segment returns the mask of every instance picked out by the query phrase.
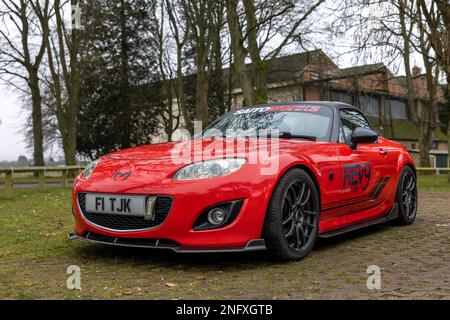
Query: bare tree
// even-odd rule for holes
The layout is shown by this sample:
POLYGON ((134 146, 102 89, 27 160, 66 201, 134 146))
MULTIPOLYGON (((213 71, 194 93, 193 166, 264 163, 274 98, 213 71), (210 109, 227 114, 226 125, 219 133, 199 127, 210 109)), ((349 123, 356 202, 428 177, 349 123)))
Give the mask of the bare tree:
POLYGON ((186 128, 192 133, 193 131, 193 125, 190 113, 187 107, 186 98, 184 91, 184 87, 183 58, 183 52, 189 39, 189 26, 187 23, 183 23, 182 18, 175 8, 172 0, 166 0, 166 9, 169 19, 169 27, 171 35, 175 42, 176 52, 176 81, 174 82, 176 98, 177 98, 178 107, 184 119, 186 128))
POLYGON ((234 59, 233 66, 244 96, 244 104, 251 105, 255 103, 263 103, 268 101, 266 74, 270 64, 295 37, 300 27, 306 20, 325 0, 296 2, 287 0, 283 1, 266 1, 242 0, 242 6, 240 0, 227 0, 227 20, 229 28, 234 59), (275 35, 283 38, 275 47, 268 49, 268 44, 273 42, 275 35), (246 67, 246 57, 251 59, 251 70, 246 67))
MULTIPOLYGON (((428 38, 436 58, 436 61, 442 70, 445 76, 447 84, 447 99, 449 99, 450 85, 450 3, 446 0, 427 1, 423 0, 417 0, 417 4, 420 8, 423 14, 423 19, 419 19, 419 24, 428 38)), ((448 147, 448 154, 450 158, 450 118, 449 118, 447 127, 448 147)), ((448 100, 447 105, 447 111, 450 115, 450 103, 448 100)), ((450 175, 449 173, 448 181, 450 182, 450 175)))
POLYGON ((78 26, 73 25, 69 33, 66 27, 62 12, 65 6, 70 5, 75 11, 78 6, 78 0, 64 1, 62 4, 60 0, 54 0, 54 20, 45 19, 40 9, 35 7, 42 29, 47 31, 48 37, 44 39, 47 53, 47 63, 51 81, 49 83, 50 89, 54 97, 55 107, 55 112, 64 152, 66 165, 76 165, 76 159, 77 114, 80 107, 80 82, 78 54, 80 43, 78 26))
MULTIPOLYGON (((429 151, 432 143, 435 126, 435 118, 437 114, 437 103, 436 99, 437 85, 437 80, 433 71, 433 63, 430 58, 430 47, 422 32, 420 33, 418 46, 415 41, 417 37, 416 21, 420 13, 415 5, 413 1, 401 0, 397 0, 392 2, 398 13, 400 29, 400 33, 402 40, 403 48, 401 48, 401 54, 403 58, 406 76, 408 104, 411 121, 419 128, 418 138, 420 153, 420 164, 424 167, 431 167, 429 151), (426 74, 426 80, 429 102, 428 106, 420 105, 415 93, 414 81, 414 77, 411 72, 411 55, 414 48, 421 54, 424 62, 426 74)), ((390 31, 395 33, 395 29, 390 31)))
POLYGON ((245 40, 239 18, 238 8, 239 0, 229 0, 227 7, 227 18, 231 41, 231 46, 233 54, 233 67, 235 72, 239 79, 239 83, 244 97, 244 104, 248 105, 252 105, 254 101, 253 82, 249 73, 247 72, 245 64, 248 52, 245 46, 245 40))
MULTIPOLYGON (((433 134, 436 128, 438 113, 437 97, 439 85, 439 74, 440 70, 432 51, 431 40, 426 36, 423 24, 419 23, 419 40, 418 49, 422 56, 425 68, 425 77, 427 86, 428 100, 428 106, 421 106, 425 108, 425 112, 421 111, 418 115, 419 119, 419 140, 423 146, 420 151, 421 159, 421 164, 428 166, 430 166, 429 153, 427 150, 431 149, 431 144, 433 140, 433 134)), ((421 20, 422 15, 420 5, 417 8, 417 19, 421 20)))
POLYGON ((45 21, 49 21, 51 8, 49 0, 42 1, 14 0, 1 0, 0 17, 2 25, 0 28, 0 75, 2 79, 20 89, 20 80, 27 84, 32 103, 32 120, 34 155, 34 166, 44 166, 42 119, 42 109, 41 80, 39 76, 39 70, 43 61, 46 48, 46 40, 49 36, 49 30, 45 28, 40 28, 37 16, 39 16, 45 21))
MULTIPOLYGON (((173 132, 180 126, 180 107, 178 110, 174 110, 173 100, 174 92, 178 92, 176 83, 171 65, 170 52, 168 49, 169 43, 165 30, 166 26, 166 13, 173 8, 167 8, 165 0, 158 3, 158 1, 152 0, 151 3, 151 16, 154 22, 154 44, 157 49, 158 61, 158 66, 163 94, 163 98, 165 107, 163 113, 161 114, 164 130, 167 136, 168 141, 171 141, 173 132)), ((184 96, 184 91, 181 91, 181 95, 184 96)), ((183 80, 181 74, 181 86, 183 80)))
POLYGON ((186 21, 189 26, 189 36, 191 37, 195 53, 196 81, 196 117, 205 127, 209 122, 209 117, 208 94, 210 86, 210 82, 213 69, 213 59, 214 37, 216 33, 220 33, 222 26, 218 21, 218 8, 221 4, 221 1, 209 0, 181 0, 186 21))
POLYGON ((345 17, 346 31, 353 30, 355 39, 355 50, 361 54, 371 54, 375 53, 384 61, 396 61, 398 56, 403 64, 405 75, 405 83, 407 94, 407 105, 411 122, 418 128, 418 140, 420 152, 420 160, 421 166, 430 167, 429 151, 431 147, 436 124, 437 110, 437 99, 438 70, 435 65, 429 41, 426 36, 419 28, 417 21, 421 19, 421 13, 415 1, 403 0, 360 0, 358 1, 347 1, 344 13, 345 17), (420 81, 420 75, 413 75, 411 58, 414 52, 419 53, 424 61, 425 69, 425 80, 427 84, 427 105, 421 103, 416 91, 415 81, 420 81))
MULTIPOLYGON (((397 10, 399 22, 401 40, 398 48, 403 59, 406 77, 405 77, 407 85, 407 96, 409 112, 412 121, 415 123, 419 122, 418 110, 413 81, 411 61, 413 31, 414 27, 414 20, 408 17, 408 11, 412 14, 414 4, 412 1, 408 2, 405 0, 397 0, 392 2, 397 10), (409 2, 410 6, 407 6, 409 2)), ((396 32, 395 28, 389 27, 384 22, 383 24, 387 31, 394 35, 396 32)), ((418 145, 421 145, 420 141, 418 145)))

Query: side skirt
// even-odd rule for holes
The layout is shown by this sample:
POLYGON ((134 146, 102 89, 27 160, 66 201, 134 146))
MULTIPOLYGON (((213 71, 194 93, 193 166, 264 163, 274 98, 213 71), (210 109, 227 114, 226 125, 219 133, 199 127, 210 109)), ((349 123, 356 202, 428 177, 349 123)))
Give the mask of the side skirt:
POLYGON ((355 224, 342 228, 323 233, 318 235, 320 238, 328 238, 345 233, 360 229, 366 227, 387 222, 396 219, 398 216, 398 205, 396 202, 394 205, 387 215, 383 217, 371 220, 364 221, 359 223, 355 224))

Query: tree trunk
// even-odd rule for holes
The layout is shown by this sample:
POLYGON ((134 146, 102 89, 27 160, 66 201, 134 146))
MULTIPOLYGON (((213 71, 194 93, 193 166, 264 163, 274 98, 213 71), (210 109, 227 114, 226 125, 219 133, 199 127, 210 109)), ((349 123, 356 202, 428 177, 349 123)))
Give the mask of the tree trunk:
POLYGON ((68 120, 67 123, 67 135, 66 139, 65 158, 65 164, 69 166, 72 166, 77 164, 76 158, 77 148, 76 142, 77 132, 77 126, 76 115, 70 115, 68 120))
POLYGON ((438 114, 437 99, 437 90, 439 85, 438 81, 439 75, 439 66, 430 58, 431 50, 431 44, 426 41, 425 32, 422 24, 419 24, 419 44, 425 68, 425 76, 428 99, 428 109, 423 109, 423 104, 421 112, 418 116, 420 122, 419 145, 422 141, 421 152, 421 167, 430 167, 429 152, 433 142, 433 137, 436 126, 437 114, 438 114))
MULTIPOLYGON (((218 109, 219 116, 225 114, 226 110, 225 94, 224 75, 223 71, 222 48, 222 40, 220 31, 213 33, 213 50, 214 62, 213 79, 215 92, 214 92, 217 99, 218 109)), ((223 26, 223 17, 224 9, 223 4, 217 8, 218 23, 217 21, 218 26, 223 26)))
POLYGON ((190 113, 186 105, 186 101, 184 83, 184 77, 182 68, 183 60, 183 48, 188 40, 189 31, 188 28, 191 25, 188 23, 185 24, 186 29, 182 40, 179 31, 178 21, 174 10, 172 5, 172 1, 166 0, 166 11, 170 20, 170 24, 176 44, 177 54, 176 52, 177 59, 176 78, 176 84, 175 93, 177 100, 178 106, 178 110, 185 122, 184 126, 192 135, 194 130, 190 113))
POLYGON ((185 121, 185 127, 192 135, 194 130, 192 121, 191 116, 187 108, 185 95, 184 88, 184 77, 182 69, 182 49, 181 45, 177 45, 177 97, 179 108, 185 121))
POLYGON ((429 127, 429 124, 423 121, 422 121, 420 125, 418 141, 420 148, 420 166, 428 168, 431 167, 430 159, 430 155, 429 151, 431 147, 432 141, 432 133, 429 127))
POLYGON ((194 41, 196 69, 197 70, 196 81, 196 118, 201 121, 204 128, 209 124, 208 96, 209 83, 211 79, 213 66, 214 40, 215 32, 220 32, 220 27, 215 16, 215 11, 218 5, 215 1, 207 0, 198 1, 198 7, 192 4, 196 2, 192 0, 188 2, 183 2, 186 18, 188 20, 194 41))
POLYGON ((239 19, 237 11, 238 0, 231 0, 227 2, 227 20, 229 28, 231 41, 231 48, 233 52, 234 61, 233 61, 232 65, 237 76, 243 96, 243 101, 244 105, 250 106, 254 104, 254 94, 252 81, 247 70, 246 69, 245 60, 247 52, 244 46, 244 41, 239 24, 239 19))
MULTIPOLYGON (((417 3, 424 16, 429 29, 429 40, 435 54, 436 61, 440 66, 446 75, 447 85, 446 91, 448 122, 447 132, 448 154, 448 159, 450 162, 450 3, 446 0, 442 0, 431 2, 433 6, 435 3, 438 9, 441 21, 437 20, 438 15, 432 15, 432 7, 428 7, 430 2, 422 0, 417 3)), ((448 181, 450 184, 450 172, 448 175, 448 181)), ((422 27, 421 20, 419 20, 419 26, 422 27)))
MULTIPOLYGON (((73 28, 71 32, 71 42, 67 43, 64 30, 64 23, 61 13, 62 8, 59 0, 55 0, 56 29, 58 38, 58 46, 51 47, 50 38, 46 39, 46 43, 49 68, 53 83, 53 93, 55 98, 57 122, 61 136, 65 160, 65 164, 69 166, 76 165, 76 150, 77 116, 79 108, 79 92, 80 91, 78 61, 77 61, 79 46, 79 29, 73 28), (65 85, 67 94, 67 101, 63 101, 61 82, 61 75, 65 85), (66 61, 66 54, 65 45, 68 45, 69 55, 69 70, 66 61), (56 61, 58 68, 55 67, 54 56, 58 58, 56 61)), ((49 30, 48 20, 47 23, 43 23, 43 29, 49 30)), ((78 1, 76 0, 71 0, 71 5, 76 6, 78 1)))
POLYGON ((132 112, 130 104, 129 68, 128 66, 129 58, 129 47, 128 43, 127 20, 125 9, 126 4, 125 0, 121 0, 120 5, 121 5, 120 12, 121 40, 121 49, 120 55, 121 63, 120 86, 120 98, 122 105, 122 109, 120 113, 122 116, 123 122, 123 126, 121 129, 121 147, 126 149, 131 147, 130 138, 131 133, 130 130, 131 112, 132 112))
POLYGON ((406 12, 407 10, 405 0, 399 0, 398 4, 400 5, 399 14, 399 19, 401 28, 401 32, 403 43, 402 57, 404 63, 407 87, 407 103, 408 109, 412 122, 417 125, 418 121, 417 109, 415 93, 414 94, 413 78, 411 70, 410 51, 411 53, 411 34, 410 34, 406 24, 406 12))
MULTIPOLYGON (((163 96, 164 103, 166 106, 167 114, 167 118, 164 119, 165 123, 164 124, 164 130, 167 136, 168 142, 172 141, 172 135, 174 131, 174 123, 173 106, 172 85, 171 80, 167 80, 164 71, 162 71, 162 78, 163 86, 162 84, 163 96)), ((163 70, 162 65, 162 56, 160 56, 161 70, 163 70)))
POLYGON ((428 146, 423 137, 422 137, 419 138, 419 144, 424 147, 420 149, 420 166, 426 168, 427 168, 431 167, 430 156, 430 155, 427 148, 429 148, 429 144, 428 146))
MULTIPOLYGON (((23 58, 22 65, 26 68, 28 75, 28 85, 30 90, 32 101, 32 118, 33 134, 34 156, 34 166, 45 166, 43 146, 43 135, 42 112, 42 97, 40 89, 39 76, 39 69, 43 56, 45 53, 45 41, 49 36, 48 29, 43 28, 41 42, 34 60, 31 59, 29 38, 30 34, 29 22, 28 3, 25 1, 20 1, 20 8, 15 14, 19 16, 22 24, 22 29, 18 28, 21 33, 21 39, 23 52, 18 55, 23 58)), ((39 8, 33 4, 30 4, 37 15, 40 15, 43 21, 48 21, 48 7, 49 3, 47 0, 44 4, 44 8, 39 8)))
MULTIPOLYGON (((69 106, 67 123, 68 123, 67 136, 69 147, 65 156, 65 161, 66 165, 77 165, 76 157, 77 147, 76 143, 77 131, 77 117, 80 106, 80 77, 78 57, 80 44, 79 30, 76 27, 72 29, 71 38, 71 42, 69 47, 70 53, 70 89, 69 106)), ((78 0, 71 0, 72 7, 78 5, 78 0)))
POLYGON ((267 103, 268 98, 266 78, 267 66, 267 62, 262 60, 258 43, 258 32, 259 28, 257 27, 256 10, 253 0, 243 0, 247 24, 248 51, 252 62, 253 80, 253 96, 255 104, 260 104, 267 103))
POLYGON ((428 109, 425 109, 425 113, 423 103, 422 106, 421 114, 419 118, 420 122, 419 126, 420 128, 419 138, 420 152, 421 157, 420 165, 423 167, 431 167, 430 159, 430 151, 433 141, 433 136, 436 122, 437 106, 436 94, 437 92, 437 79, 434 78, 432 66, 428 58, 424 56, 424 62, 426 70, 426 80, 428 92, 428 109))
POLYGON ((31 92, 32 104, 32 114, 33 134, 34 156, 34 166, 45 166, 43 150, 43 141, 42 118, 42 98, 39 86, 39 80, 37 70, 33 70, 30 74, 29 83, 29 87, 31 92))
MULTIPOLYGON (((447 84, 446 92, 447 94, 447 113, 448 117, 447 132, 448 153, 447 158, 447 166, 450 167, 450 72, 447 72, 446 76, 447 84)), ((448 181, 450 184, 450 172, 448 172, 448 181)))
POLYGON ((259 60, 256 64, 255 68, 254 79, 254 94, 255 104, 263 104, 268 102, 267 79, 266 73, 267 71, 267 63, 264 61, 259 60))
POLYGON ((418 141, 420 153, 420 165, 423 167, 430 167, 429 151, 432 143, 434 126, 433 123, 434 119, 433 110, 433 104, 435 104, 435 85, 434 85, 432 68, 426 50, 422 33, 420 41, 423 59, 426 66, 427 83, 429 102, 428 110, 424 114, 424 105, 422 108, 418 108, 418 102, 416 98, 412 72, 411 71, 411 62, 410 58, 411 48, 411 29, 406 23, 406 16, 408 9, 406 0, 398 0, 399 10, 399 19, 401 27, 401 33, 404 47, 402 53, 406 75, 407 89, 407 101, 408 109, 411 119, 410 119, 419 129, 419 134, 418 141))
POLYGON ((197 120, 201 121, 204 129, 209 123, 208 97, 209 82, 209 78, 200 67, 197 74, 196 91, 196 114, 197 120))

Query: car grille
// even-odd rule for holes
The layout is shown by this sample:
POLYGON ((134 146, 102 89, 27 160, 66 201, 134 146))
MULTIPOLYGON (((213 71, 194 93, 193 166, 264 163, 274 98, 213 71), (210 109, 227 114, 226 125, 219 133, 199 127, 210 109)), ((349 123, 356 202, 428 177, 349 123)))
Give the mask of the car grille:
POLYGON ((86 220, 95 225, 112 230, 121 231, 131 231, 154 228, 162 224, 167 217, 171 209, 173 201, 173 198, 168 196, 157 196, 155 203, 155 220, 145 220, 144 217, 136 216, 129 216, 105 213, 94 213, 86 212, 86 193, 78 193, 78 202, 82 213, 86 220))

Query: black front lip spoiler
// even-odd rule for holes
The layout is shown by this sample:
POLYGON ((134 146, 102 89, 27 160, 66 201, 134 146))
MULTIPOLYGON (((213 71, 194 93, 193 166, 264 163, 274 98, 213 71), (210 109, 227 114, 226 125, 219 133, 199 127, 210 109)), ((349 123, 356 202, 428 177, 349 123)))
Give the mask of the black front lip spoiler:
POLYGON ((128 241, 129 239, 118 238, 103 236, 100 238, 95 237, 92 233, 88 232, 83 236, 79 235, 74 232, 68 234, 68 240, 74 240, 79 239, 94 243, 126 247, 142 248, 161 249, 166 249, 171 250, 177 253, 215 253, 238 252, 260 251, 267 250, 264 239, 256 239, 249 241, 243 248, 200 248, 184 247, 174 244, 168 244, 162 241, 157 240, 150 244, 139 244, 128 241))

